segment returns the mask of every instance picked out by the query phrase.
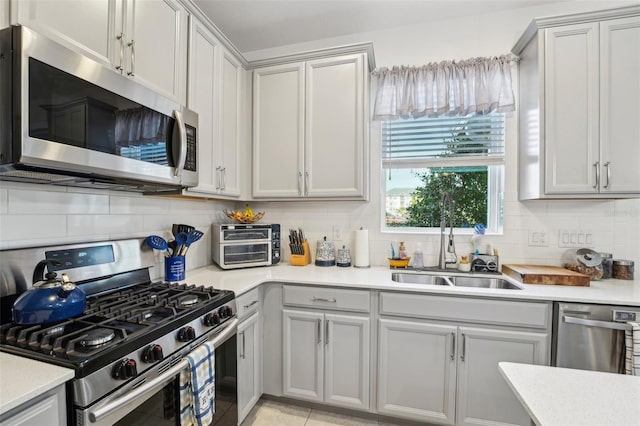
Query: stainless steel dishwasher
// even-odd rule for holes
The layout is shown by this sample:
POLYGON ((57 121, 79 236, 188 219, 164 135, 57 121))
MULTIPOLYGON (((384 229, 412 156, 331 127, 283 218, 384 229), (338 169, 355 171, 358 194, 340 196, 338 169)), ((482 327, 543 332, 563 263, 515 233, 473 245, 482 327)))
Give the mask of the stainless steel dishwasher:
POLYGON ((626 322, 640 320, 640 307, 569 303, 555 302, 554 307, 553 340, 552 351, 552 366, 616 373, 624 373, 625 365, 625 335, 624 331, 631 328, 626 322))

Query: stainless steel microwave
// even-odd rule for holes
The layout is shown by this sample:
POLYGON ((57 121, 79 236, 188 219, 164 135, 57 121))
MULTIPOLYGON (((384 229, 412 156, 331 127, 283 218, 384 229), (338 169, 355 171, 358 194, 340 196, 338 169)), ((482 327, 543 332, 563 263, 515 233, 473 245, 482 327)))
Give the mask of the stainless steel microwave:
POLYGON ((280 261, 280 225, 276 224, 213 224, 212 229, 212 260, 223 269, 230 269, 274 265, 280 261))
POLYGON ((197 115, 174 100, 163 96, 106 66, 81 55, 22 25, 0 30, 0 179, 53 184, 145 192, 177 192, 183 188, 197 185, 197 115))

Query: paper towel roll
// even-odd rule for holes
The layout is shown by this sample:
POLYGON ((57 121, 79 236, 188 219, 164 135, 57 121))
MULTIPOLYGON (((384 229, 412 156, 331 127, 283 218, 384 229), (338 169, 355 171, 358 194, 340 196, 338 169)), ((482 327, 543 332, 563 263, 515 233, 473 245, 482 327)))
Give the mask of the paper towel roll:
POLYGON ((367 268, 370 266, 369 259, 369 235, 367 229, 361 229, 355 231, 355 257, 354 266, 361 268, 367 268))

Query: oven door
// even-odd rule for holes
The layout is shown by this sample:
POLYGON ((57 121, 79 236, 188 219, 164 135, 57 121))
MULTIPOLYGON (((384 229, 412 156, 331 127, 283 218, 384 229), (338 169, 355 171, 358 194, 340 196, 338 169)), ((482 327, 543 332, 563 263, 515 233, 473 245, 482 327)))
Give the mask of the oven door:
POLYGON ((219 265, 225 269, 239 268, 271 265, 272 261, 272 246, 271 241, 266 241, 262 242, 246 242, 234 244, 230 243, 222 243, 220 249, 220 260, 219 265))
MULTIPOLYGON (((114 425, 125 426, 148 424, 156 426, 167 425, 179 425, 179 415, 180 411, 178 391, 179 387, 179 372, 188 366, 188 361, 184 358, 165 371, 134 389, 121 389, 90 408, 76 410, 76 425, 114 425)), ((233 319, 225 324, 225 328, 212 339, 215 350, 215 412, 213 424, 237 424, 237 396, 236 379, 237 375, 236 352, 236 336, 238 319, 233 319)))

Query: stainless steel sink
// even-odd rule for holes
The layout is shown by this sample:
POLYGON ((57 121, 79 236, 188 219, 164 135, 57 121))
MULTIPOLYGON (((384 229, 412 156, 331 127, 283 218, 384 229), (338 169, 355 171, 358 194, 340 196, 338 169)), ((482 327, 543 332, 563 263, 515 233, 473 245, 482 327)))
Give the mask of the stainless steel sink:
POLYGON ((397 273, 392 273, 392 280, 401 283, 418 284, 441 285, 451 285, 446 279, 445 277, 441 276, 427 274, 423 274, 401 273, 395 272, 397 273))
POLYGON ((522 287, 510 281, 504 279, 498 278, 474 277, 467 276, 463 277, 459 276, 448 277, 454 286, 483 288, 502 289, 517 289, 522 290, 522 287))

